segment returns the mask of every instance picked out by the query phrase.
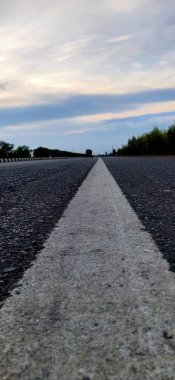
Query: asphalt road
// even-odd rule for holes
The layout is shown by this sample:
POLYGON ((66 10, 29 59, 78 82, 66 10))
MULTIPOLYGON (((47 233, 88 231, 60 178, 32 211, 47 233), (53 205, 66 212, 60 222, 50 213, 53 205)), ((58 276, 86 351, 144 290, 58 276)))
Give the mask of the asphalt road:
POLYGON ((61 160, 25 162, 0 164, 0 302, 2 302, 9 294, 14 285, 21 277, 23 273, 30 265, 42 247, 69 202, 77 190, 96 160, 92 158, 78 158, 61 160))
POLYGON ((146 229, 153 237, 164 257, 169 263, 171 271, 175 272, 175 158, 126 158, 112 157, 110 158, 105 158, 104 161, 117 183, 142 222, 146 229))
POLYGON ((174 303, 175 283, 174 274, 168 270, 168 263, 162 256, 150 235, 146 232, 112 176, 102 161, 98 160, 72 200, 47 240, 32 266, 26 271, 20 282, 21 287, 14 289, 0 311, 0 379, 7 380, 175 380, 175 322, 174 303))

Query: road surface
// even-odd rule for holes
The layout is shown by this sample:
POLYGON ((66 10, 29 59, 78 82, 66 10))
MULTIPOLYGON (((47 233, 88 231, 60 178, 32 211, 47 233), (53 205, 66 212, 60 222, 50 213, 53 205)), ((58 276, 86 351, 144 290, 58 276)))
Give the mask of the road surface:
POLYGON ((10 291, 26 269, 30 266, 32 261, 36 258, 36 254, 41 250, 45 241, 54 227, 69 202, 76 192, 95 161, 93 158, 87 159, 73 159, 57 160, 10 163, 0 164, 0 264, 0 303, 8 296, 10 291))
POLYGON ((164 258, 168 261, 171 270, 175 273, 175 157, 141 158, 123 158, 105 158, 105 162, 115 179, 147 230, 153 237, 162 253, 164 258))
POLYGON ((33 265, 25 273, 19 287, 13 290, 11 297, 6 300, 0 312, 1 326, 1 360, 0 379, 5 380, 136 380, 144 379, 169 380, 175 379, 175 327, 174 302, 175 284, 174 273, 170 272, 167 261, 162 256, 151 237, 146 231, 109 172, 102 160, 98 160, 65 211, 33 265))

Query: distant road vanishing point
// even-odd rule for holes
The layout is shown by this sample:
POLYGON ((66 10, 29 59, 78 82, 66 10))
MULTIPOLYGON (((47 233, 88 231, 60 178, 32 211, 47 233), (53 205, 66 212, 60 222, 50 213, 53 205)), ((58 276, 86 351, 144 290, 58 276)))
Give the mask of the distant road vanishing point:
POLYGON ((175 283, 174 273, 169 271, 169 266, 150 235, 145 228, 121 191, 102 159, 98 159, 71 201, 31 267, 27 269, 17 286, 6 300, 0 312, 1 335, 0 342, 0 379, 5 380, 111 380, 138 380, 142 379, 171 380, 175 379, 175 320, 174 305, 175 283))

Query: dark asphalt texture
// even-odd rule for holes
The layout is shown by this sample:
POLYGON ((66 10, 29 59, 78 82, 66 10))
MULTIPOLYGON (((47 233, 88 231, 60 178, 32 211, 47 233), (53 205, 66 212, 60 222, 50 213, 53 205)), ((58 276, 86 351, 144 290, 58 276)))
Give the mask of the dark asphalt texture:
POLYGON ((10 293, 10 291, 22 276, 24 271, 30 266, 32 261, 36 258, 36 254, 41 250, 45 241, 58 221, 67 205, 74 195, 96 160, 95 158, 75 158, 71 159, 59 160, 0 164, 0 302, 1 304, 10 293))
POLYGON ((171 271, 175 272, 175 158, 142 158, 111 157, 103 159, 117 183, 142 222, 146 229, 151 235, 162 253, 164 258, 168 261, 171 271))

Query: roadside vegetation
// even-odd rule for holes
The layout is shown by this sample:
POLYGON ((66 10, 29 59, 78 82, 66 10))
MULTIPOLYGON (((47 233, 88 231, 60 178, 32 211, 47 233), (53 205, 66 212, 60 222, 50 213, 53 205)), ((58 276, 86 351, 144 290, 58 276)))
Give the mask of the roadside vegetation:
POLYGON ((32 157, 36 158, 43 157, 78 157, 85 156, 85 154, 78 153, 66 151, 58 150, 60 149, 51 149, 44 147, 39 147, 33 150, 32 150, 27 146, 25 145, 14 148, 14 145, 10 143, 4 141, 0 141, 0 158, 4 159, 7 158, 30 158, 32 157))
POLYGON ((175 155, 175 123, 168 128, 168 130, 163 130, 163 131, 156 127, 154 127, 152 131, 144 134, 138 137, 133 137, 127 141, 129 142, 115 153, 119 156, 128 155, 126 156, 131 156, 154 155, 175 155))

